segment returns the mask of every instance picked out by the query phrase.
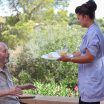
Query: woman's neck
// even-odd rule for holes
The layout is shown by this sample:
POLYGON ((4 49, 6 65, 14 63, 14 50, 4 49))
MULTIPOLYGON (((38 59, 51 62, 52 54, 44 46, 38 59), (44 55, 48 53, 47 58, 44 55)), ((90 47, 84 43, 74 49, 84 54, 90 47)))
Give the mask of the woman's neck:
POLYGON ((94 22, 94 20, 90 20, 87 25, 86 27, 89 28, 94 22))

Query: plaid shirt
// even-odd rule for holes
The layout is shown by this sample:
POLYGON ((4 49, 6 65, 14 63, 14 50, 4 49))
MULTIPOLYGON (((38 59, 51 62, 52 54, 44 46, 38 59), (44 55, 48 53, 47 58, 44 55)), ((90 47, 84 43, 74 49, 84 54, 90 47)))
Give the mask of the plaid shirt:
MULTIPOLYGON (((3 90, 1 91, 6 90, 11 88, 15 85, 13 85, 12 77, 9 71, 6 66, 2 69, 0 67, 0 90, 3 90)), ((0 104, 20 104, 18 98, 15 96, 4 96, 6 97, 2 96, 4 97, 0 97, 0 104)))

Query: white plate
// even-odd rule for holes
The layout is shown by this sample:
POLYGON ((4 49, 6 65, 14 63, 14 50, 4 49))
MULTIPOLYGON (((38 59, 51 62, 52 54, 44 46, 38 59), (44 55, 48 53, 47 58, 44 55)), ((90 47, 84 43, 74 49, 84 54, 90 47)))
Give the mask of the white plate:
POLYGON ((73 54, 67 54, 68 57, 72 58, 73 56, 73 54))
POLYGON ((40 57, 46 59, 51 60, 56 60, 60 58, 61 56, 56 52, 51 52, 48 54, 43 55, 40 57))

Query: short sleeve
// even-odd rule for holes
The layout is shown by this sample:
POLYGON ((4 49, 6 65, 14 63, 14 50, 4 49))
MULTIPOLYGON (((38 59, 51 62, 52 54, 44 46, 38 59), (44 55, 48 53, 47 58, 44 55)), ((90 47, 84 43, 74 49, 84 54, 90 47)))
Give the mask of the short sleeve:
POLYGON ((94 57, 96 57, 97 54, 99 50, 99 39, 97 35, 95 35, 95 37, 94 35, 92 39, 90 39, 90 42, 88 44, 86 48, 87 48, 94 57))

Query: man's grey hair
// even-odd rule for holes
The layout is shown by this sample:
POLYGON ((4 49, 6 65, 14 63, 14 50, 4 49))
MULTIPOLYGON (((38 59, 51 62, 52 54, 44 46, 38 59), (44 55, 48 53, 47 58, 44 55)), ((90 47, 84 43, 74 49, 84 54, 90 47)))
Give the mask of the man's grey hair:
POLYGON ((4 47, 8 49, 8 45, 7 47, 6 43, 2 42, 0 42, 0 47, 4 47))

